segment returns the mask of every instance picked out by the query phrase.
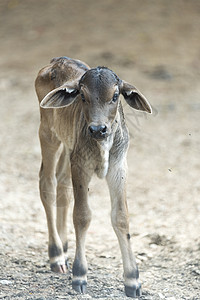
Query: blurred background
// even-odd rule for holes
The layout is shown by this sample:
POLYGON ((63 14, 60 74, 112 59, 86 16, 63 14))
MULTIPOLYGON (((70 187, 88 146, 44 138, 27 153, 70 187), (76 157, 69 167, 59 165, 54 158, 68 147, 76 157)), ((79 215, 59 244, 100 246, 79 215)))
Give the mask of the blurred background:
MULTIPOLYGON (((28 0, 1 0, 0 5, 0 202, 1 255, 0 264, 8 284, 2 284, 2 293, 7 294, 9 289, 11 298, 22 287, 23 281, 19 274, 26 269, 25 282, 30 281, 39 268, 47 270, 47 237, 45 217, 38 193, 38 173, 40 165, 40 149, 37 133, 39 125, 39 111, 34 88, 34 81, 39 70, 48 63, 53 57, 66 56, 83 60, 92 67, 103 65, 113 69, 121 78, 133 84, 143 93, 153 106, 154 112, 152 116, 134 111, 125 106, 126 116, 131 138, 128 158, 129 176, 127 189, 130 215, 130 229, 133 239, 134 249, 140 266, 146 299, 164 299, 175 295, 175 299, 197 299, 200 242, 199 238, 200 218, 200 205, 199 201, 200 183, 199 175, 200 167, 199 153, 200 149, 199 127, 200 111, 200 0, 194 0, 142 0, 103 0, 99 1, 89 0, 28 0), (155 264, 158 269, 152 269, 155 264)), ((95 263, 103 267, 101 279, 105 287, 108 283, 115 285, 115 274, 121 279, 121 261, 116 239, 112 231, 109 218, 110 208, 108 192, 103 181, 95 179, 91 182, 90 195, 94 219, 88 234, 88 246, 87 250, 89 262, 97 269, 95 263), (111 274, 108 281, 103 270, 111 274)), ((69 224, 70 254, 72 260, 74 251, 74 242, 73 227, 70 219, 69 224)), ((40 288, 48 296, 48 286, 51 274, 47 272, 45 281, 40 288)), ((37 285, 31 287, 33 295, 38 295, 37 285)), ((27 296, 30 292, 30 285, 22 291, 27 296)), ((122 297, 121 291, 113 292, 116 297, 122 297)), ((56 281, 55 285, 63 284, 56 281)))
POLYGON ((93 66, 105 64, 115 68, 118 72, 122 69, 128 72, 138 70, 145 77, 151 77, 163 80, 184 77, 185 81, 187 76, 194 76, 199 75, 199 16, 200 4, 198 0, 187 1, 181 0, 173 1, 145 0, 141 2, 136 0, 126 0, 122 3, 118 0, 96 1, 90 0, 82 1, 78 0, 72 1, 64 0, 54 1, 40 0, 42 1, 32 0, 27 1, 19 0, 3 0, 0 5, 1 19, 1 68, 5 68, 9 71, 17 70, 21 72, 36 73, 41 66, 48 62, 51 57, 66 55, 84 60, 93 66))

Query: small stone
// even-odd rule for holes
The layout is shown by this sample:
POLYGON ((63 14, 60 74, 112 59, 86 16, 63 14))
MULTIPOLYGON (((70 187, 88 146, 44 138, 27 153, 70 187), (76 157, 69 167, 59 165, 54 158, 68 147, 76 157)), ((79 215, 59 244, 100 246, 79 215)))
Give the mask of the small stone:
POLYGON ((9 285, 13 283, 12 281, 8 280, 0 280, 0 284, 5 285, 9 285))
POLYGON ((200 270, 196 270, 198 269, 192 271, 192 273, 196 275, 200 275, 200 270))
POLYGON ((155 249, 159 248, 158 247, 158 245, 156 244, 150 244, 150 248, 155 249))

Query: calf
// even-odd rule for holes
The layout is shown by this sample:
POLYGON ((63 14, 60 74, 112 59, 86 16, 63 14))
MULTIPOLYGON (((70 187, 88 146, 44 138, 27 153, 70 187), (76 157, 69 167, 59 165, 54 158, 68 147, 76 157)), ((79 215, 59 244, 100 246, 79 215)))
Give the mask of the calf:
POLYGON ((129 140, 128 132, 125 122, 121 103, 119 97, 121 93, 124 97, 126 102, 134 109, 151 113, 151 106, 142 94, 133 86, 120 79, 113 71, 104 67, 91 68, 83 62, 65 57, 51 59, 50 64, 41 70, 36 79, 36 90, 40 104, 41 122, 39 132, 42 156, 42 162, 40 172, 40 195, 46 213, 49 236, 48 252, 52 271, 61 273, 65 273, 68 267, 67 260, 67 212, 70 200, 69 186, 72 178, 74 200, 73 219, 76 237, 76 248, 75 259, 73 263, 73 275, 72 286, 77 292, 85 293, 87 282, 87 263, 85 255, 85 237, 91 218, 91 213, 88 203, 88 186, 92 176, 95 172, 99 178, 106 178, 110 192, 111 204, 111 219, 113 227, 118 239, 123 261, 125 291, 127 296, 134 297, 141 295, 141 287, 137 265, 131 249, 125 187, 126 183, 126 157, 129 140))

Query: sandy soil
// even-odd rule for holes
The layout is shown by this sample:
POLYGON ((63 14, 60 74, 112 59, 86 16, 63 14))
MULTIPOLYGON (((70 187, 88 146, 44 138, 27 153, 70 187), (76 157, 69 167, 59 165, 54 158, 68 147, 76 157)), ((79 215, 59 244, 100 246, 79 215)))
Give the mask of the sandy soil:
MULTIPOLYGON (((66 0, 2 0, 0 4, 0 67, 0 93, 1 97, 0 120, 0 286, 0 299, 125 299, 122 278, 122 265, 117 241, 110 224, 110 202, 105 182, 94 178, 90 186, 90 203, 93 213, 93 220, 88 233, 87 242, 87 254, 89 266, 88 283, 88 294, 78 296, 71 288, 71 273, 62 276, 50 273, 47 255, 47 230, 45 216, 39 197, 38 188, 38 172, 40 164, 40 151, 37 133, 39 124, 38 104, 34 90, 34 80, 39 69, 49 62, 52 57, 65 55, 83 60, 92 66, 105 65, 111 68, 122 78, 137 86, 146 96, 154 108, 153 117, 139 114, 125 106, 127 123, 130 131, 131 141, 128 157, 129 172, 128 191, 132 245, 138 261, 143 289, 142 299, 200 299, 200 204, 199 200, 200 184, 200 136, 199 124, 200 114, 200 41, 199 37, 200 23, 200 2, 196 0, 141 1, 133 0, 70 1, 66 0)), ((71 218, 69 218, 69 257, 71 266, 75 251, 74 232, 71 218)))

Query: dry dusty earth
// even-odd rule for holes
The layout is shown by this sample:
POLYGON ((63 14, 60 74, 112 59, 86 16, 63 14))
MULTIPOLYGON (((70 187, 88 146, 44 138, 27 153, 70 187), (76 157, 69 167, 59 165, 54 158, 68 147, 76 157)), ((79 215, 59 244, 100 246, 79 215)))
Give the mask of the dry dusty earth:
MULTIPOLYGON (((92 66, 105 65, 111 68, 122 78, 136 85, 146 96, 154 107, 154 114, 148 117, 125 107, 131 140, 128 158, 129 173, 128 186, 128 199, 130 215, 130 226, 132 245, 138 261, 143 289, 142 299, 191 299, 195 300, 200 299, 200 206, 199 198, 200 188, 200 54, 200 1, 162 0, 104 0, 100 1, 88 0, 57 0, 1 0, 0 5, 0 176, 0 299, 125 299, 122 278, 122 265, 117 242, 110 223, 110 204, 106 183, 94 178, 90 186, 90 203, 93 213, 93 221, 88 232, 87 243, 87 254, 89 266, 88 283, 88 294, 78 296, 71 288, 71 272, 67 275, 57 275, 50 272, 47 255, 47 230, 45 216, 38 194, 38 172, 40 164, 40 150, 37 134, 39 123, 38 105, 34 89, 34 79, 39 69, 49 62, 52 57, 65 55, 83 60, 92 66)), ((70 267, 73 260, 75 247, 74 234, 71 217, 71 208, 69 222, 69 253, 70 267)))

